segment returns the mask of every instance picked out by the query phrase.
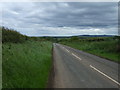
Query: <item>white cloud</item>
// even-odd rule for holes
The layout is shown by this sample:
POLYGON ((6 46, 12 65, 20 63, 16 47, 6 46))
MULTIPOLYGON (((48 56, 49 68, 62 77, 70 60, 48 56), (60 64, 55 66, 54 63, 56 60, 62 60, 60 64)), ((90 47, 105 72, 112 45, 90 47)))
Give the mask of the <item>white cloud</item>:
POLYGON ((72 35, 91 34, 117 34, 117 10, 117 3, 86 3, 69 3, 65 2, 63 3, 51 2, 47 3, 43 2, 41 3, 29 2, 25 2, 19 3, 11 2, 9 3, 1 3, 2 11, 3 16, 1 17, 3 21, 4 22, 0 21, 0 26, 3 23, 4 26, 11 28, 13 28, 24 34, 31 36, 43 36, 64 35, 72 35))
POLYGON ((41 27, 40 29, 36 27, 37 28, 19 28, 18 30, 22 32, 20 33, 30 36, 66 36, 77 35, 81 35, 85 34, 90 35, 102 35, 107 34, 116 35, 114 33, 118 34, 117 33, 117 29, 116 32, 114 28, 110 29, 112 30, 107 30, 104 28, 101 29, 95 28, 82 29, 73 27, 41 27), (110 32, 108 31, 112 31, 112 33, 110 32))

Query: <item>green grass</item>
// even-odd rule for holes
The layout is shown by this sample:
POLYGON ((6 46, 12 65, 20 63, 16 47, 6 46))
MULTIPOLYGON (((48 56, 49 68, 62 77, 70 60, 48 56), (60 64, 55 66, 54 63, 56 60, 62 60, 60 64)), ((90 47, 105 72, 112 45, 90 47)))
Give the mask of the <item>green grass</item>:
POLYGON ((2 78, 3 80, 3 88, 45 88, 47 83, 48 78, 51 66, 52 60, 51 55, 52 43, 50 42, 44 41, 46 42, 29 41, 28 41, 24 43, 19 44, 21 43, 16 44, 14 43, 4 43, 2 47, 2 54, 3 74, 2 72, 3 76, 2 78))
POLYGON ((101 57, 111 60, 116 62, 120 62, 120 60, 118 61, 118 55, 119 57, 117 50, 117 46, 118 42, 116 41, 111 41, 113 40, 109 41, 102 41, 98 42, 94 41, 96 42, 81 41, 82 42, 78 41, 72 41, 74 42, 66 41, 60 43, 63 44, 64 44, 77 49, 90 53, 94 54, 101 57))

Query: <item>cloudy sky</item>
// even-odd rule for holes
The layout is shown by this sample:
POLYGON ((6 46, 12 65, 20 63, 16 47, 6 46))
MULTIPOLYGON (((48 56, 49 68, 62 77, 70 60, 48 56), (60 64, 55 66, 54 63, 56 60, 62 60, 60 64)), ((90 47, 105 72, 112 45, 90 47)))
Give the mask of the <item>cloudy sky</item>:
POLYGON ((0 25, 3 26, 10 28, 12 28, 18 31, 23 34, 30 36, 66 36, 88 34, 101 34, 99 35, 104 34, 117 35, 118 33, 117 27, 118 21, 118 3, 116 2, 9 2, 5 3, 0 3, 0 8, 2 8, 2 10, 0 10, 0 13, 2 13, 2 16, 0 20, 0 25), (2 18, 2 22, 1 20, 2 18))

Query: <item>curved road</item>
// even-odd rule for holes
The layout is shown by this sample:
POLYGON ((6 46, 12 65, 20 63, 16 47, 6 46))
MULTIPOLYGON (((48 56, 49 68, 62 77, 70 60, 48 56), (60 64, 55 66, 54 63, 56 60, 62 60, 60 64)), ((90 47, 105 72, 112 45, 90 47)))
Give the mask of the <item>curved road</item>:
POLYGON ((54 78, 54 82, 53 87, 56 88, 119 88, 120 86, 120 84, 118 80, 118 64, 114 62, 112 62, 108 60, 101 58, 91 54, 83 52, 79 50, 74 49, 67 46, 55 43, 52 45, 54 46, 53 51, 54 67, 54 71, 55 75, 54 78))

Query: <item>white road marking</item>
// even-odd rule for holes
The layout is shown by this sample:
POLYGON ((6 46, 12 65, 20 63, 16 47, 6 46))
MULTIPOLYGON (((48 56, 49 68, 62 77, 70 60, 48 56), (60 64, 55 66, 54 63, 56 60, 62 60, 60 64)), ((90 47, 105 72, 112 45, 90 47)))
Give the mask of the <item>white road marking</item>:
POLYGON ((105 76, 109 79, 116 83, 116 84, 120 85, 120 83, 110 77, 102 72, 91 65, 90 66, 91 68, 95 70, 101 74, 105 76))
POLYGON ((71 52, 70 51, 66 49, 67 52, 71 52))
POLYGON ((79 59, 80 60, 82 59, 73 53, 72 54, 72 55, 79 59))
POLYGON ((65 49, 67 52, 71 52, 70 51, 66 49, 66 48, 62 46, 64 50, 65 49))
POLYGON ((65 49, 64 46, 63 49, 65 49))

